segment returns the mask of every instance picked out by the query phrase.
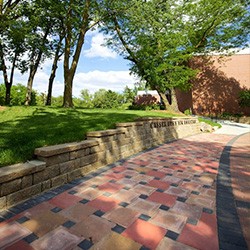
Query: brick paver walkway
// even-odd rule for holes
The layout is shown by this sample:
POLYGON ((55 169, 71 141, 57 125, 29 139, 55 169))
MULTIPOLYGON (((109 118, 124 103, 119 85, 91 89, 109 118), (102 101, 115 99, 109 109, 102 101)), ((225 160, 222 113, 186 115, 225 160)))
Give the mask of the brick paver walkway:
POLYGON ((165 144, 103 168, 89 175, 34 198, 0 213, 0 249, 77 249, 126 250, 151 249, 163 250, 172 249, 245 249, 250 248, 250 193, 249 134, 238 137, 231 135, 209 134, 202 134, 165 144))

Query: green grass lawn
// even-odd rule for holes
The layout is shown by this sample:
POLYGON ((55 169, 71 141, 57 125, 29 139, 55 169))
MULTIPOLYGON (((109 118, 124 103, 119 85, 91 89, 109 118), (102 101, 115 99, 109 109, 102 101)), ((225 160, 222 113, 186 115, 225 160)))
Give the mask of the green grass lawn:
POLYGON ((34 150, 36 148, 49 145, 53 145, 67 142, 80 141, 85 139, 86 132, 115 128, 115 124, 119 122, 126 122, 133 121, 137 118, 142 117, 172 117, 177 115, 164 112, 150 111, 111 110, 93 109, 67 109, 51 107, 9 107, 0 112, 0 166, 4 166, 32 159, 34 150))
POLYGON ((212 127, 217 126, 220 128, 222 127, 221 124, 211 121, 211 120, 199 117, 199 119, 198 117, 199 122, 204 122, 212 126, 212 127))

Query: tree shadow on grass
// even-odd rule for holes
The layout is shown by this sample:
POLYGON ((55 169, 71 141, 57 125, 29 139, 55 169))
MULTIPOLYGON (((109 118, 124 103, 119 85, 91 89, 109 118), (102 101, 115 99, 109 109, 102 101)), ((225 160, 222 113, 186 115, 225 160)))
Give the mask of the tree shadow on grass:
POLYGON ((34 149, 39 147, 76 141, 80 141, 85 139, 85 136, 88 131, 104 130, 106 129, 115 128, 115 123, 120 122, 132 121, 139 117, 137 114, 116 113, 99 111, 91 112, 85 112, 81 110, 54 109, 36 108, 31 115, 19 117, 19 119, 7 121, 0 123, 0 166, 20 162, 32 159, 34 149))

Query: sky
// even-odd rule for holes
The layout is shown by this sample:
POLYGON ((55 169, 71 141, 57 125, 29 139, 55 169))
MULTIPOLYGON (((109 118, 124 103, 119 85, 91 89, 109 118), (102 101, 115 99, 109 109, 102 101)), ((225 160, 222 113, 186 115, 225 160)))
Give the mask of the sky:
MULTIPOLYGON (((105 39, 103 35, 97 31, 91 31, 86 34, 86 39, 82 51, 80 59, 74 79, 73 84, 73 97, 79 97, 82 89, 87 89, 92 93, 102 88, 112 90, 118 92, 122 92, 127 85, 130 88, 134 88, 134 84, 139 80, 130 74, 129 67, 129 62, 107 47, 103 46, 105 39)), ((33 85, 33 89, 41 93, 47 93, 48 83, 53 59, 44 62, 36 73, 33 85)), ((64 88, 63 71, 63 60, 61 60, 58 65, 57 73, 54 82, 52 94, 54 96, 63 95, 64 88)), ((28 73, 22 74, 16 70, 14 78, 14 84, 20 83, 26 86, 28 75, 28 73)))

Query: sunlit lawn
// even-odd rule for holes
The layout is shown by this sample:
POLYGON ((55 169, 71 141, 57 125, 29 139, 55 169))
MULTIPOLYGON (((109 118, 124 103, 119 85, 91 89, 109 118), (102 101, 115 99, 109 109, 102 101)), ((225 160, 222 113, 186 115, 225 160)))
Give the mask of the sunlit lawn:
POLYGON ((67 109, 51 107, 9 107, 0 112, 0 166, 4 166, 19 162, 23 162, 27 160, 32 159, 34 150, 35 148, 44 146, 76 141, 80 141, 85 139, 86 132, 90 131, 103 130, 111 128, 115 128, 115 124, 119 122, 126 122, 133 121, 137 118, 142 117, 172 117, 177 115, 165 112, 151 111, 110 110, 96 109, 67 109))

